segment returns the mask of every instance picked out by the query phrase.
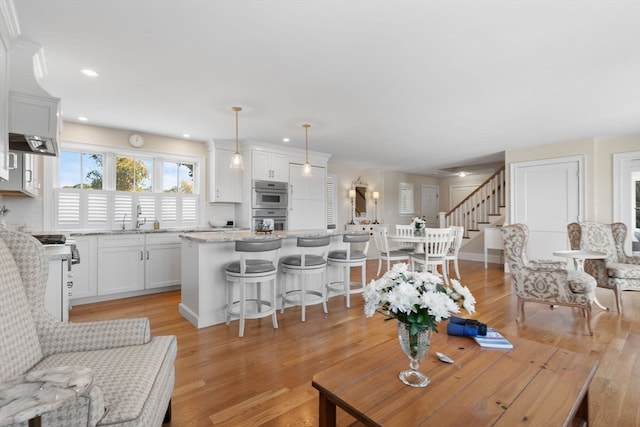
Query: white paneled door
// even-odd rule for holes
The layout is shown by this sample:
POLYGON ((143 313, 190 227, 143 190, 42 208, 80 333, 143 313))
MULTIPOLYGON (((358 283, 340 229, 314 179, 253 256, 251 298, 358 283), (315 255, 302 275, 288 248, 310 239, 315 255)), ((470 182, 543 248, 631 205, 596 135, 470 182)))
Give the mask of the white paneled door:
POLYGON ((512 163, 510 172, 511 206, 510 223, 524 223, 529 227, 530 235, 527 250, 531 259, 552 259, 554 250, 568 249, 567 223, 582 220, 584 209, 584 160, 582 156, 566 158, 550 159, 532 162, 512 163))
POLYGON ((427 227, 437 228, 439 225, 439 211, 438 188, 437 186, 423 185, 421 192, 421 213, 425 218, 427 227))

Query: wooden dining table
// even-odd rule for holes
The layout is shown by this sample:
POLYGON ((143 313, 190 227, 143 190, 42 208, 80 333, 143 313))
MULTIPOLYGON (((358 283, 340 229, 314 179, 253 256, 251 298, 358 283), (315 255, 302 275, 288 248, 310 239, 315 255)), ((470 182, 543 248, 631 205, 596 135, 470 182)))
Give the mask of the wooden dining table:
POLYGON ((598 366, 597 358, 513 336, 507 336, 515 348, 510 350, 483 349, 470 338, 437 333, 432 335, 432 341, 428 356, 420 363, 420 370, 430 378, 430 384, 424 388, 408 387, 398 379, 398 373, 408 367, 409 360, 401 350, 397 339, 391 339, 372 348, 349 357, 313 376, 312 385, 319 391, 319 426, 336 426, 337 407, 342 409, 366 426, 423 426, 454 425, 491 426, 557 426, 586 425, 589 421, 589 386, 598 366), (435 356, 435 352, 443 352, 454 360, 453 364, 443 363, 435 356))

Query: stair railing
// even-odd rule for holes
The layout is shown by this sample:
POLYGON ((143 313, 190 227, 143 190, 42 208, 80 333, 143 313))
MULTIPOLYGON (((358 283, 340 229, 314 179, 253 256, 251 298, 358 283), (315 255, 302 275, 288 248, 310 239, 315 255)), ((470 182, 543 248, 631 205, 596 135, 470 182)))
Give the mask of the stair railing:
POLYGON ((503 166, 487 179, 475 190, 448 212, 441 212, 439 216, 440 227, 463 226, 465 230, 464 237, 469 237, 468 232, 479 229, 479 224, 486 223, 490 223, 489 216, 500 214, 500 208, 505 206, 505 191, 506 184, 505 167, 503 166))

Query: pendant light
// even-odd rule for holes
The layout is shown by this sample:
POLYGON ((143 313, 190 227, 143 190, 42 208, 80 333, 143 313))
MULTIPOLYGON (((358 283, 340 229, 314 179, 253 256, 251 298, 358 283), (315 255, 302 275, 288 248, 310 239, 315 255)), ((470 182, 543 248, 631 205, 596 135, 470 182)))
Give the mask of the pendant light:
POLYGON ((308 124, 304 124, 301 126, 305 128, 305 146, 306 158, 305 162, 303 166, 303 173, 302 171, 303 176, 311 176, 312 174, 312 167, 308 159, 308 128, 312 125, 308 124))
POLYGON ((241 107, 232 107, 232 109, 235 113, 235 120, 236 140, 235 138, 236 143, 236 147, 235 152, 231 157, 230 168, 235 169, 243 169, 244 167, 243 160, 242 156, 239 151, 238 128, 238 114, 242 109, 241 107))

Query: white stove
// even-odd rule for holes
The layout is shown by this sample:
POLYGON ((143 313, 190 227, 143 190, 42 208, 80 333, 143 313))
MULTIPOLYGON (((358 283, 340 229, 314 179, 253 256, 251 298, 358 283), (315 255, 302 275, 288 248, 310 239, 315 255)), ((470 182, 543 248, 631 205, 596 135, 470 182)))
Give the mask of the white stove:
POLYGON ((32 235, 43 244, 46 254, 49 259, 49 273, 45 295, 45 305, 50 313, 58 319, 62 321, 68 321, 70 306, 69 299, 72 295, 73 281, 72 265, 80 263, 80 257, 74 241, 61 234, 49 234, 47 235, 32 235))

